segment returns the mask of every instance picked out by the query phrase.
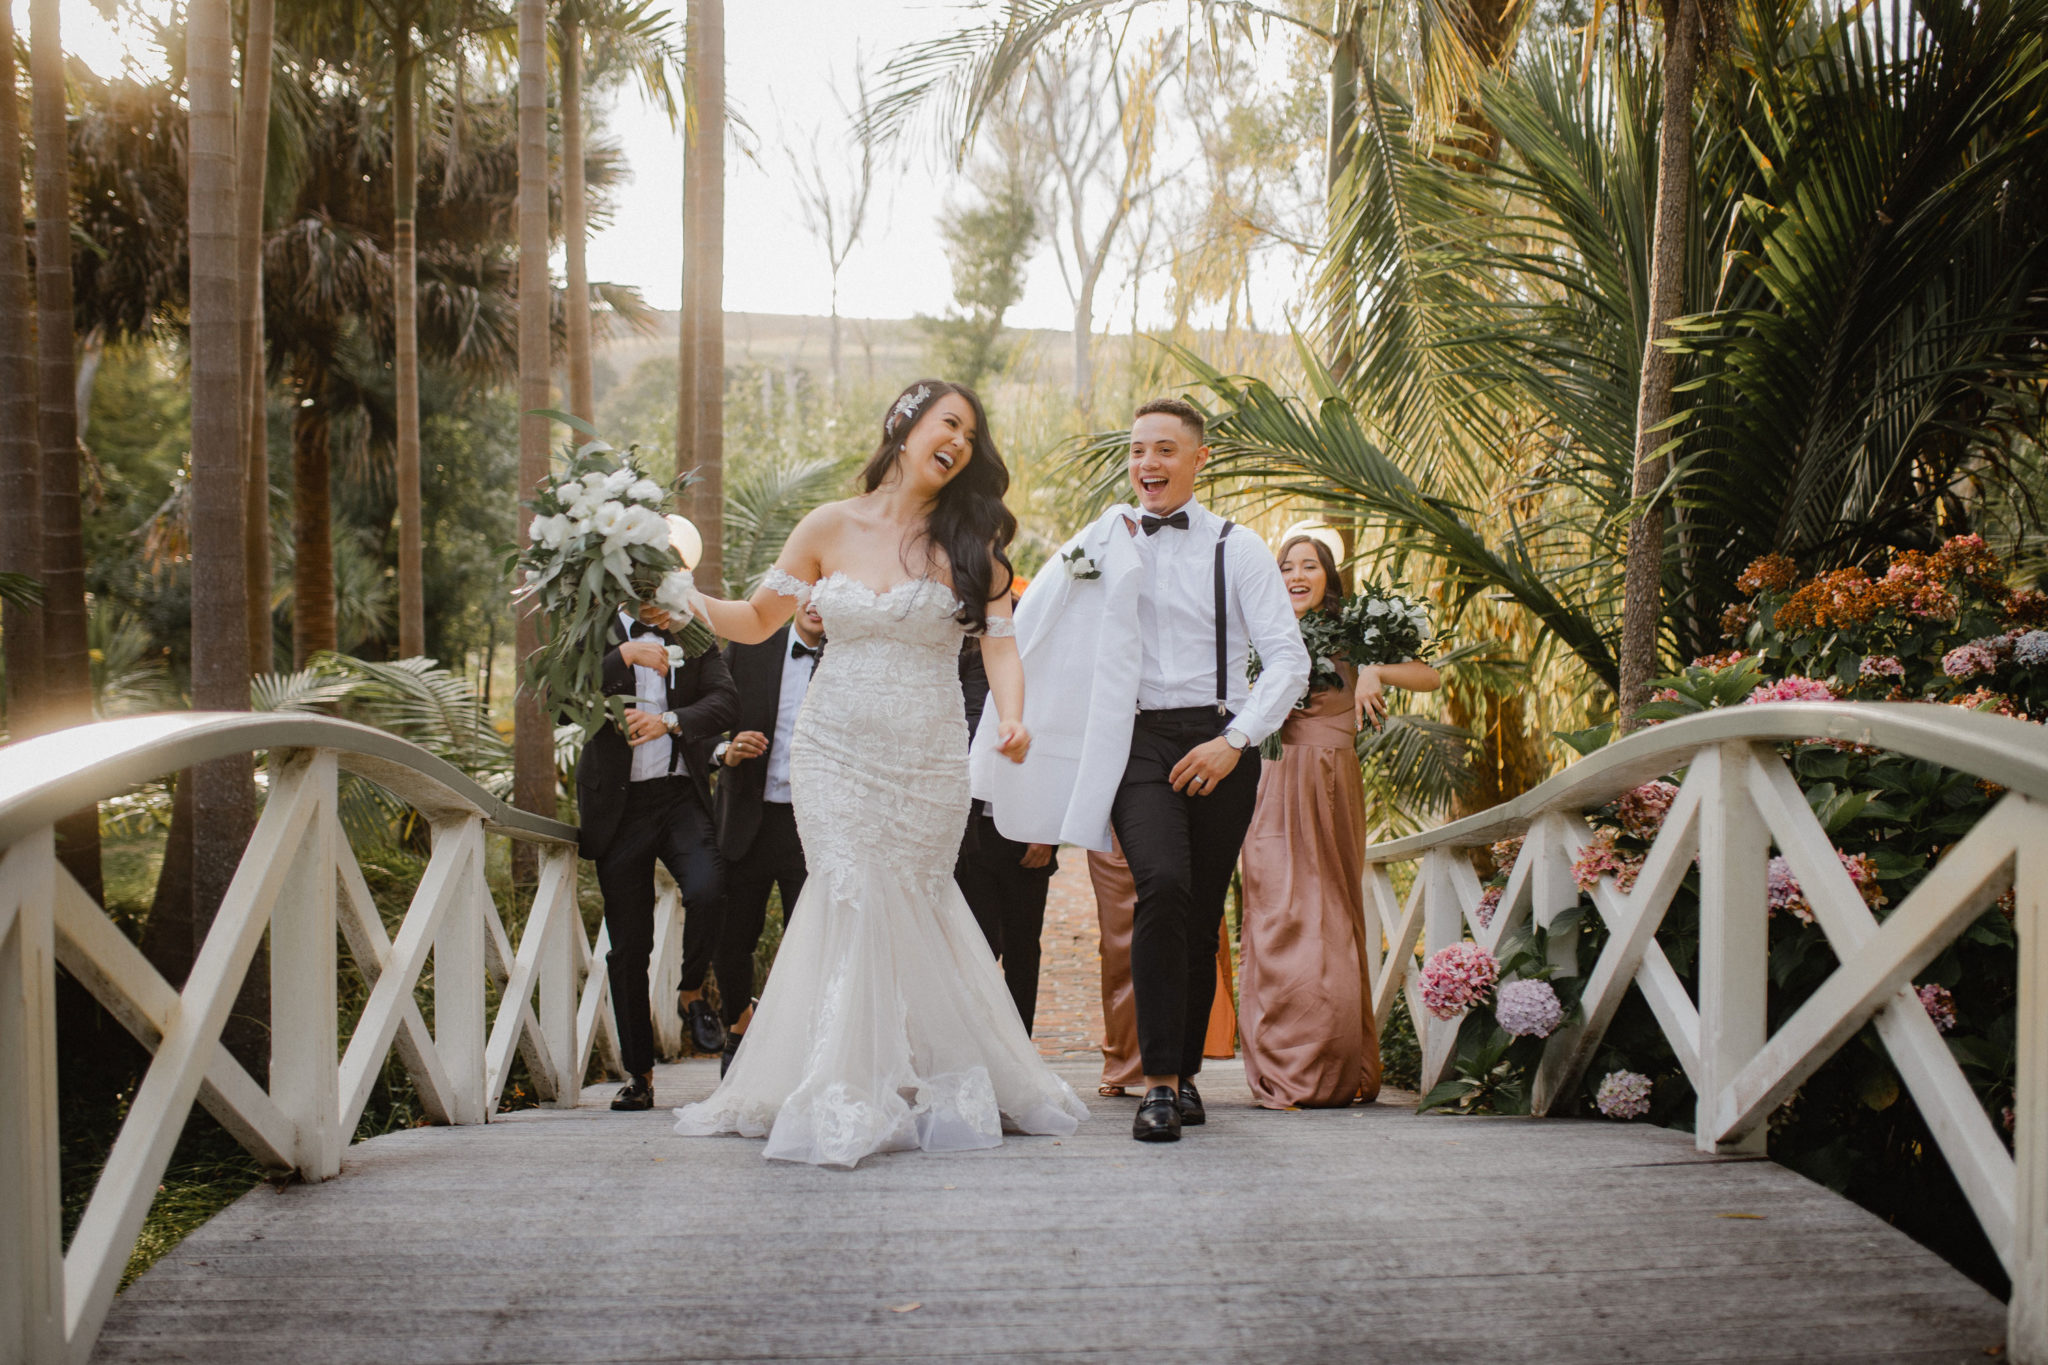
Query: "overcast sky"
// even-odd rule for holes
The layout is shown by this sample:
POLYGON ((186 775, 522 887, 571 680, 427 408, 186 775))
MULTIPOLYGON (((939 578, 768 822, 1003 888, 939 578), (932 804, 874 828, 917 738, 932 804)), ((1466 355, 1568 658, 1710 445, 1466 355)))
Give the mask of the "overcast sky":
MULTIPOLYGON (((785 147, 821 133, 820 147, 842 146, 846 122, 836 90, 851 103, 855 56, 865 52, 872 72, 902 45, 958 28, 974 9, 952 0, 727 0, 728 101, 748 124, 751 156, 728 150, 725 305, 731 311, 822 314, 828 310, 829 276, 823 246, 806 230, 785 147)), ((936 224, 950 197, 961 198, 959 183, 922 143, 881 167, 864 236, 842 273, 840 311, 847 316, 898 317, 943 312, 952 297, 950 279, 936 224)), ((681 138, 662 114, 627 90, 604 112, 606 126, 624 147, 632 179, 617 198, 614 222, 589 243, 592 278, 636 285, 658 307, 674 309, 680 300, 681 138)), ((126 55, 119 35, 95 11, 92 0, 62 0, 66 48, 103 73, 118 71, 126 55)), ((1072 309, 1050 250, 1042 246, 1027 273, 1026 294, 1008 318, 1015 326, 1066 328, 1072 309)), ((1097 326, 1129 327, 1129 299, 1115 297, 1125 283, 1114 269, 1097 301, 1097 326)), ((1261 321, 1276 322, 1289 286, 1276 276, 1261 321)), ((17 28, 27 35, 27 0, 13 0, 17 28)), ((161 71, 161 55, 151 51, 143 59, 151 74, 161 71)), ((1164 286, 1154 280, 1147 301, 1164 286)))

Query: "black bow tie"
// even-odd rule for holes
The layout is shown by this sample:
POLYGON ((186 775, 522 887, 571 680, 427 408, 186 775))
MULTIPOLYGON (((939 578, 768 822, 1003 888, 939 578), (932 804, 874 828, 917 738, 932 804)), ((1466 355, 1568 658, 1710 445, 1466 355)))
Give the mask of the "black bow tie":
POLYGON ((1155 535, 1162 527, 1170 527, 1180 530, 1187 530, 1190 524, 1187 510, 1183 509, 1164 517, 1145 515, 1141 517, 1141 528, 1147 536, 1155 535))
POLYGON ((800 639, 792 638, 789 659, 794 660, 810 657, 814 659, 822 659, 823 643, 816 647, 809 646, 800 639))
POLYGON ((640 622, 632 622, 629 627, 629 634, 631 638, 654 637, 660 637, 663 633, 659 628, 640 622))

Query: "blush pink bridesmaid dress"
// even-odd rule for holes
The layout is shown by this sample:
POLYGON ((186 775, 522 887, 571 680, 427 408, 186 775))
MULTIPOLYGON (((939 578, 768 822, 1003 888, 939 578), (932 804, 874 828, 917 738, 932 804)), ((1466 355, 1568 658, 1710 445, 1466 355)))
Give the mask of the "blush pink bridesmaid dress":
POLYGON ((1366 971, 1363 889, 1364 791, 1354 747, 1355 668, 1341 663, 1345 686, 1316 694, 1308 708, 1291 713, 1282 728, 1283 757, 1263 767, 1257 806, 1242 854, 1244 899, 1240 973, 1240 1025, 1247 1083, 1257 1104, 1268 1109, 1339 1107, 1378 1096, 1381 1074, 1378 1040, 1366 971))

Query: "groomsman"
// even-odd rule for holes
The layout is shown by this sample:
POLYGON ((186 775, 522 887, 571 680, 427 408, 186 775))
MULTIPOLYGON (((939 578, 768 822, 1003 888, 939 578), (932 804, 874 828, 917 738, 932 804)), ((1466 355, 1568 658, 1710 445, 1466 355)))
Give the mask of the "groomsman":
POLYGON ((1276 563, 1262 542, 1197 503, 1194 485, 1209 456, 1202 413, 1184 400, 1162 397, 1138 407, 1130 434, 1128 473, 1138 504, 1113 507, 1063 546, 1018 604, 1016 633, 1026 672, 1025 720, 1036 740, 1022 766, 994 762, 992 735, 976 735, 973 790, 993 803, 997 822, 1012 839, 1068 841, 1101 853, 1110 847, 1112 831, 1129 864, 1136 892, 1130 956, 1145 1095, 1132 1130, 1140 1141, 1172 1141, 1206 1116, 1196 1085, 1216 982, 1216 949, 1229 881, 1254 809, 1259 777, 1258 742, 1278 728, 1308 679, 1309 659, 1276 563), (1245 683, 1250 648, 1264 661, 1256 687, 1245 683))
POLYGON ((588 740, 577 766, 581 854, 595 862, 610 942, 606 971, 627 1082, 612 1102, 612 1109, 644 1110, 652 1108, 653 1029, 649 990, 657 859, 676 879, 686 911, 685 948, 714 941, 724 908, 724 878, 713 827, 708 777, 713 742, 737 715, 737 696, 725 660, 716 648, 676 667, 669 667, 670 617, 655 607, 642 605, 638 621, 621 610, 602 664, 604 695, 630 697, 624 730, 610 722, 588 740))
MULTIPOLYGON (((1041 939, 1050 880, 1058 868, 1055 847, 1044 843, 1022 843, 1005 837, 997 828, 985 800, 975 800, 972 806, 954 876, 990 947, 997 958, 1027 1034, 1032 1031, 1041 965, 1041 939)), ((965 640, 959 663, 969 735, 975 734, 990 691, 977 637, 965 640)))
POLYGON ((760 644, 728 646, 730 665, 740 701, 733 735, 713 752, 721 770, 716 796, 717 840, 727 868, 727 914, 715 952, 725 1038, 720 1074, 730 1066, 750 1017, 754 954, 764 926, 769 890, 779 889, 786 928, 808 874, 794 815, 790 782, 790 738, 825 644, 822 620, 810 602, 802 603, 789 623, 760 644))

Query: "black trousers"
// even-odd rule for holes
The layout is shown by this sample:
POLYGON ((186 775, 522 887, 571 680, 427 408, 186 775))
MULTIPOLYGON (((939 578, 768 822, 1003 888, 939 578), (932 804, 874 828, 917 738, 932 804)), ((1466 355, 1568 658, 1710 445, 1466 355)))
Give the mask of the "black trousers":
POLYGON ((807 866, 791 803, 764 802, 758 833, 745 855, 727 863, 726 913, 715 955, 721 1017, 728 1027, 738 1022, 754 994, 753 959, 764 927, 769 891, 779 888, 786 932, 789 920, 807 878, 807 866))
POLYGON ((689 777, 673 776, 633 784, 619 828, 607 852, 595 862, 610 942, 607 970, 623 1065, 628 1074, 641 1074, 653 1068, 654 1054, 649 972, 654 930, 654 867, 658 859, 678 883, 684 908, 684 989, 702 986, 704 971, 700 965, 693 986, 688 965, 693 948, 701 961, 708 961, 725 910, 725 873, 717 848, 711 814, 689 777))
POLYGON ((1222 733, 1229 720, 1211 707, 1140 713, 1134 727, 1130 758, 1112 807, 1112 823, 1136 884, 1131 960, 1141 1064, 1145 1074, 1190 1076, 1199 1072, 1216 982, 1215 951, 1231 877, 1256 804, 1261 763, 1256 749, 1247 748, 1234 770, 1211 794, 1196 796, 1173 790, 1168 779, 1173 768, 1192 748, 1222 733))
POLYGON ((1057 867, 1056 857, 1041 869, 1020 866, 1029 845, 1008 839, 999 832, 984 802, 974 803, 955 870, 955 879, 999 964, 1028 1035, 1033 1026, 1041 963, 1041 938, 1050 879, 1057 867))

